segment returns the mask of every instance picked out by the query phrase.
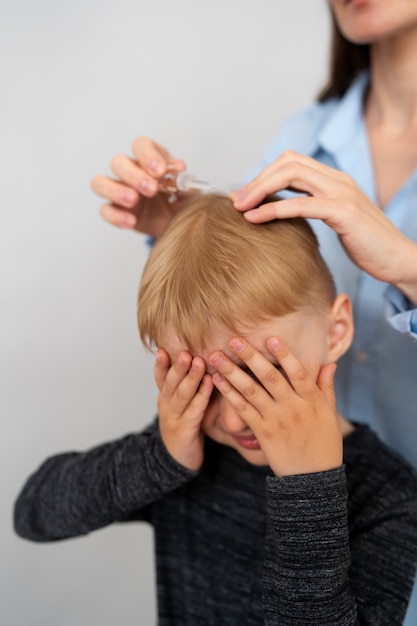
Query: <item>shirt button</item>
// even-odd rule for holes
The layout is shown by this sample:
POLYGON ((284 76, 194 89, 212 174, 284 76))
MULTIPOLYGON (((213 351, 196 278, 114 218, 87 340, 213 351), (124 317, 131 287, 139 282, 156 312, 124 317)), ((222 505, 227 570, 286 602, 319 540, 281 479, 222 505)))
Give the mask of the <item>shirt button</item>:
POLYGON ((367 351, 363 350, 362 351, 358 351, 356 354, 356 358, 357 362, 362 363, 366 363, 369 359, 369 354, 367 351))

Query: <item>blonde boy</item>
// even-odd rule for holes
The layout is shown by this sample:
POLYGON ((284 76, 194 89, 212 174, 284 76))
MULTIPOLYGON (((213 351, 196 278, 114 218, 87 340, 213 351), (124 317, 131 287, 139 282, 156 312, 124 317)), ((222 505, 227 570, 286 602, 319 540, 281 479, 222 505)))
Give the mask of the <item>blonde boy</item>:
POLYGON ((37 541, 75 536, 115 521, 146 520, 155 527, 159 624, 230 626, 241 624, 296 625, 401 624, 412 587, 417 559, 417 481, 412 469, 378 440, 367 426, 350 423, 336 411, 333 389, 335 362, 349 347, 354 333, 350 303, 346 295, 336 295, 331 276, 319 253, 316 238, 305 221, 298 219, 251 226, 223 196, 205 196, 178 215, 150 253, 139 291, 138 319, 141 336, 147 347, 158 347, 155 374, 159 389, 158 420, 144 431, 86 452, 52 457, 29 479, 16 505, 16 529, 22 535, 37 541))

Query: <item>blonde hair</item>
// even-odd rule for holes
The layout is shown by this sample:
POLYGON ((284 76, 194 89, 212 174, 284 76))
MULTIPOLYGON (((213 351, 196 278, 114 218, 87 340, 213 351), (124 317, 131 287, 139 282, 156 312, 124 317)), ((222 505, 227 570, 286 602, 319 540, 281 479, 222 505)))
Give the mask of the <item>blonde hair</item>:
POLYGON ((241 213, 235 210, 230 199, 220 195, 207 195, 200 198, 176 216, 166 231, 153 247, 143 273, 138 296, 138 323, 142 342, 150 349, 159 345, 167 326, 191 349, 204 349, 206 342, 215 326, 238 334, 237 325, 251 327, 272 317, 278 317, 307 306, 322 312, 329 310, 335 296, 333 279, 319 252, 317 239, 307 222, 300 218, 277 220, 264 224, 254 225, 247 222, 241 213))

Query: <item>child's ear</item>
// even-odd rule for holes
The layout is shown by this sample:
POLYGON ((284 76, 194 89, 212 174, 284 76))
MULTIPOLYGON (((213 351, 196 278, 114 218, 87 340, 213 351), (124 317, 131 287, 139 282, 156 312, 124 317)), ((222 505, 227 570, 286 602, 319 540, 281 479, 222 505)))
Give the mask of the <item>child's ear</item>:
POLYGON ((339 294, 336 298, 332 306, 330 314, 330 319, 328 333, 328 357, 329 361, 337 361, 349 348, 353 340, 354 328, 352 308, 351 302, 349 298, 346 294, 339 294))

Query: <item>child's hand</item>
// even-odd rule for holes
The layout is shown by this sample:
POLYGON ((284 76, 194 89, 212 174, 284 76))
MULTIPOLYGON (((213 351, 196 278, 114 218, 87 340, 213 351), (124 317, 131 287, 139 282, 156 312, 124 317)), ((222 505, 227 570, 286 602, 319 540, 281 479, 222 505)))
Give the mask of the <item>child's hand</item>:
POLYGON ((279 476, 323 471, 341 466, 343 457, 342 435, 335 406, 333 383, 335 364, 328 364, 322 367, 316 382, 280 338, 268 339, 267 346, 282 372, 243 338, 235 338, 229 342, 229 348, 245 363, 261 384, 246 373, 222 352, 215 352, 209 358, 209 362, 218 370, 213 376, 213 383, 246 423, 256 437, 271 469, 279 476))
POLYGON ((158 349, 155 370, 155 379, 160 392, 158 399, 158 404, 160 431, 163 442, 168 451, 177 462, 193 471, 199 470, 203 461, 203 435, 201 431, 201 423, 208 405, 213 388, 212 377, 206 373, 206 365, 202 357, 194 357, 185 350, 180 352, 175 362, 171 366, 167 352, 162 349, 158 349))

